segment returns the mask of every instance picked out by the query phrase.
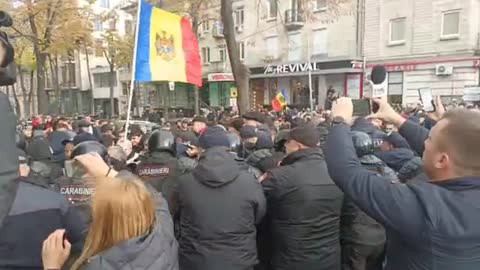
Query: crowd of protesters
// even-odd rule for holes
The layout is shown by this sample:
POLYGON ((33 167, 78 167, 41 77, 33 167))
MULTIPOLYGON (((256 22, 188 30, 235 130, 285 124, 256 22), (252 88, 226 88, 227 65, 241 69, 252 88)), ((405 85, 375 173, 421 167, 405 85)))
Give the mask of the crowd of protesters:
POLYGON ((71 120, 59 117, 39 116, 32 121, 32 132, 26 132, 18 124, 5 95, 0 95, 0 136, 2 191, 9 194, 8 213, 0 228, 0 269, 84 269, 285 270, 335 269, 349 270, 406 269, 467 270, 480 269, 480 210, 477 203, 480 193, 480 150, 476 143, 480 130, 480 113, 474 108, 446 109, 437 97, 435 112, 425 114, 419 106, 398 113, 383 99, 374 100, 379 106, 379 112, 368 117, 354 117, 351 99, 341 97, 333 101, 331 110, 320 112, 290 110, 280 114, 254 111, 238 116, 226 114, 184 119, 171 124, 161 122, 152 130, 133 124, 126 130, 124 123, 87 117, 71 120))
MULTIPOLYGON (((73 120, 49 116, 36 116, 30 130, 18 123, 7 96, 0 92, 0 269, 80 269, 245 270, 480 270, 480 114, 474 105, 443 106, 440 98, 436 98, 434 112, 424 112, 417 104, 399 112, 383 98, 373 100, 379 110, 367 117, 354 117, 352 99, 339 98, 329 89, 325 112, 291 110, 281 114, 251 111, 239 117, 226 114, 212 114, 172 124, 153 118, 162 124, 152 130, 135 125, 127 129, 123 123, 86 117, 73 120)), ((5 34, 0 34, 0 72, 14 60, 13 48, 5 34)))

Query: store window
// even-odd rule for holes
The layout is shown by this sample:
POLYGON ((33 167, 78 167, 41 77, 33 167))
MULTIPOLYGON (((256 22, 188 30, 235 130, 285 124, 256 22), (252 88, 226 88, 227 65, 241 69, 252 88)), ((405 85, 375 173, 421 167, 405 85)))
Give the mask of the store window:
POLYGON ((390 103, 397 104, 402 104, 403 94, 403 90, 404 76, 403 72, 389 72, 388 75, 388 99, 390 103))

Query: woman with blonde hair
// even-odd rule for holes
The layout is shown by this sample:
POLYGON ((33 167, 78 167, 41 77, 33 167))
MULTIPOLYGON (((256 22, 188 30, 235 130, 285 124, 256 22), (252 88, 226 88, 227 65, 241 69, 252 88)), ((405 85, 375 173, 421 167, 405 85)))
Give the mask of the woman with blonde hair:
MULTIPOLYGON (((118 173, 110 169, 98 155, 87 154, 76 158, 88 171, 92 175, 96 176, 97 184, 92 203, 92 222, 87 236, 82 254, 72 266, 71 270, 110 269, 151 269, 178 270, 178 245, 174 237, 173 224, 166 202, 160 193, 156 193, 152 188, 145 184, 134 175, 123 171, 118 173)), ((68 258, 70 246, 67 240, 63 240, 64 230, 58 230, 49 236, 43 245, 42 256, 45 269, 60 269, 68 258)))

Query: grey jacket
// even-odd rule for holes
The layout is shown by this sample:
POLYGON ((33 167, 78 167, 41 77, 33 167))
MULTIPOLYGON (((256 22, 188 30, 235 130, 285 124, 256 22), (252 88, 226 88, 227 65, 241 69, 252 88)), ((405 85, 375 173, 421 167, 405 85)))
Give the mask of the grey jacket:
POLYGON ((157 214, 156 212, 157 221, 156 225, 149 234, 126 241, 105 251, 98 255, 91 258, 87 264, 83 266, 82 270, 129 270, 133 269, 138 270, 178 270, 178 244, 174 236, 173 225, 172 219, 168 209, 167 202, 159 192, 151 192, 155 198, 155 202, 157 206, 157 214))

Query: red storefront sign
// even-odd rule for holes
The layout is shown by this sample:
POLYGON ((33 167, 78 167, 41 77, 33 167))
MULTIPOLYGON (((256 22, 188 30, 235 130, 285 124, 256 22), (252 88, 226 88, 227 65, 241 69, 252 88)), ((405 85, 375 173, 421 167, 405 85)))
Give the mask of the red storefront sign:
POLYGON ((212 74, 208 74, 208 81, 212 82, 229 81, 234 81, 234 77, 232 73, 210 73, 212 74))
POLYGON ((385 68, 386 68, 388 72, 403 71, 413 71, 417 69, 417 65, 415 64, 402 64, 398 65, 386 65, 385 68))

